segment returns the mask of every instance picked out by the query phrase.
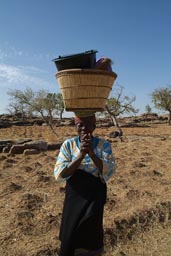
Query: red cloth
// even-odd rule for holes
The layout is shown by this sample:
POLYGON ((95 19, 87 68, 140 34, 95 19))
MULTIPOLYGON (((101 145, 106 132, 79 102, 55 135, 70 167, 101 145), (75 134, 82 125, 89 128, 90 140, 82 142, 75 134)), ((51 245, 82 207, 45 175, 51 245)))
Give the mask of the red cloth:
POLYGON ((81 117, 75 116, 75 124, 77 124, 83 122, 90 123, 88 122, 93 122, 95 125, 96 121, 95 115, 90 115, 92 116, 81 117))

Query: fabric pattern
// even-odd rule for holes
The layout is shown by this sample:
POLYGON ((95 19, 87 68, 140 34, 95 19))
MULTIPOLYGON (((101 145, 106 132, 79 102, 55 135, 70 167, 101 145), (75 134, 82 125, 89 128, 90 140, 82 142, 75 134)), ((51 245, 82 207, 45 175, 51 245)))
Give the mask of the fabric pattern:
MULTIPOLYGON (((80 151, 80 143, 79 136, 76 136, 76 137, 65 140, 60 149, 59 155, 58 155, 56 163, 54 170, 54 174, 57 181, 64 181, 68 179, 70 177, 64 178, 66 179, 62 178, 60 174, 65 167, 77 157, 80 151)), ((93 137, 93 148, 95 153, 103 162, 103 177, 105 181, 108 181, 111 176, 115 171, 116 167, 115 160, 112 151, 111 144, 106 140, 97 137, 93 137)), ((99 176, 99 172, 97 168, 87 153, 84 159, 83 159, 79 168, 85 171, 86 172, 90 173, 97 177, 99 176)))

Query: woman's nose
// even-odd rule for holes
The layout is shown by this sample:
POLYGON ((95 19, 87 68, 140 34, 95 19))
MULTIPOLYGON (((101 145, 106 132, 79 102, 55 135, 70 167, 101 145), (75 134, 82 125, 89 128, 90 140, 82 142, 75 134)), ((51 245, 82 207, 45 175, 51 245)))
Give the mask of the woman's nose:
POLYGON ((89 126, 85 124, 85 125, 82 126, 82 130, 85 131, 89 130, 89 126))
POLYGON ((86 130, 86 126, 84 124, 81 128, 82 130, 86 130))

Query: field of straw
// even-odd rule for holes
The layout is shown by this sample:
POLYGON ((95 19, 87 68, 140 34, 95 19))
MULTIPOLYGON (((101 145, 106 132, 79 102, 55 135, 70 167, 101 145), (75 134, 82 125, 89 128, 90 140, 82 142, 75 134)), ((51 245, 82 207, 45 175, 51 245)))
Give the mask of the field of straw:
MULTIPOLYGON (((108 197, 104 214, 104 220, 105 244, 106 256, 125 256, 171 256, 171 127, 166 124, 160 124, 148 123, 148 125, 143 127, 132 127, 123 128, 123 142, 116 138, 109 138, 110 132, 114 131, 115 127, 103 128, 97 128, 94 134, 110 140, 116 160, 117 166, 117 171, 108 182, 108 197)), ((62 208, 64 196, 65 184, 56 182, 53 175, 53 170, 58 152, 58 150, 52 150, 33 155, 14 154, 0 153, 0 255, 5 256, 39 256, 54 255, 58 251, 59 245, 58 234, 60 225, 62 208)), ((19 140, 29 138, 33 140, 44 140, 48 142, 53 142, 61 143, 65 139, 76 134, 74 126, 63 126, 55 128, 58 136, 54 136, 47 126, 35 126, 13 126, 9 128, 0 129, 0 140, 8 139, 13 140, 19 140)))

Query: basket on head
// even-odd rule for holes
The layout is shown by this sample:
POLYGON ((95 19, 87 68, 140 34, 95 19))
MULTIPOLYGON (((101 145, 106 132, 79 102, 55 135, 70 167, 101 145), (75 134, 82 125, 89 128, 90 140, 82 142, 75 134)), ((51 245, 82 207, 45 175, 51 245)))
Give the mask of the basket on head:
POLYGON ((114 82, 117 76, 117 73, 102 70, 92 69, 70 69, 66 70, 60 71, 56 74, 56 76, 63 97, 65 109, 67 111, 77 111, 81 110, 88 111, 92 110, 97 111, 103 111, 114 82))

